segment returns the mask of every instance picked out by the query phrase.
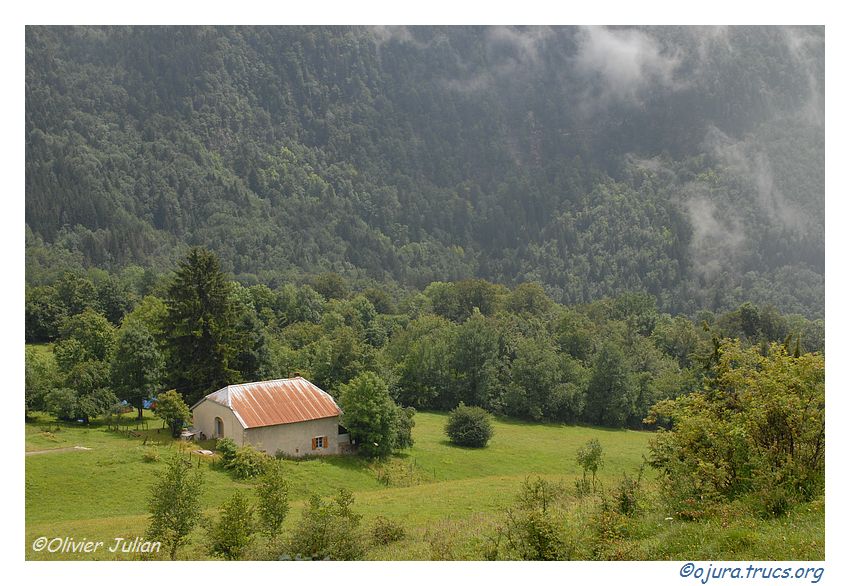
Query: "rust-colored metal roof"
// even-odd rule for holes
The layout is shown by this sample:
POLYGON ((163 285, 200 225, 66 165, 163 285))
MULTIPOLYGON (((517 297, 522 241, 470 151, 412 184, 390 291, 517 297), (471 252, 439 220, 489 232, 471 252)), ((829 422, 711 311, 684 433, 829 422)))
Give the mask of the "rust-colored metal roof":
POLYGON ((244 428, 258 427, 292 423, 337 416, 341 414, 341 410, 330 395, 302 377, 230 385, 206 396, 205 400, 210 400, 230 408, 244 428))

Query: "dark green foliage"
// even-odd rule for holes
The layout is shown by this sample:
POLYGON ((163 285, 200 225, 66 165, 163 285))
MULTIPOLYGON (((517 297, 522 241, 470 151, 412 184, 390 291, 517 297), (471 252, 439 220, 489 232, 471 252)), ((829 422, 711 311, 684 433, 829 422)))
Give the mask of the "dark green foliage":
POLYGON ((338 299, 345 299, 348 295, 348 288, 346 282, 339 274, 333 273, 325 273, 313 279, 311 283, 313 289, 325 298, 325 300, 338 299))
POLYGON ((43 400, 43 407, 50 413, 61 420, 72 420, 76 419, 78 412, 78 395, 73 389, 65 388, 53 388, 45 393, 43 400))
POLYGON ((98 304, 96 288, 92 281, 78 273, 69 271, 64 273, 58 281, 56 285, 57 296, 59 301, 65 309, 65 313, 70 316, 76 315, 90 309, 97 311, 101 309, 98 304))
POLYGON ((52 354, 41 352, 34 348, 27 347, 25 353, 25 411, 28 415, 31 411, 46 410, 46 396, 61 383, 62 378, 54 358, 52 354))
POLYGON ((289 321, 293 322, 298 321, 305 321, 315 323, 319 323, 324 310, 324 301, 323 297, 308 285, 302 285, 295 294, 294 301, 289 316, 289 321))
POLYGON ((143 324, 130 322, 119 331, 116 348, 111 367, 111 382, 118 398, 126 401, 138 410, 138 418, 142 419, 143 401, 156 395, 164 373, 164 362, 154 338, 143 324))
POLYGON ((445 320, 428 314, 412 322, 407 329, 392 340, 388 349, 398 363, 399 382, 397 399, 403 404, 419 408, 433 408, 450 409, 457 404, 454 389, 455 385, 452 367, 452 354, 455 347, 456 326, 445 320))
POLYGON ((663 352, 675 358, 682 368, 691 367, 693 354, 697 351, 700 340, 700 335, 695 325, 685 317, 679 316, 672 318, 668 316, 662 316, 652 333, 652 339, 663 352))
POLYGON ((590 357, 594 350, 596 331, 594 325, 587 316, 574 310, 567 310, 561 312, 555 326, 554 334, 560 350, 576 359, 584 361, 590 357))
POLYGON ((148 528, 145 535, 147 539, 160 541, 172 560, 176 559, 179 547, 184 544, 201 517, 201 491, 203 484, 203 475, 201 469, 193 466, 190 460, 178 455, 170 460, 164 472, 152 486, 148 506, 150 514, 148 528))
POLYGON ((102 387, 98 387, 86 392, 82 392, 78 394, 76 402, 76 412, 74 417, 81 420, 85 423, 89 423, 90 420, 114 411, 119 400, 110 389, 102 387))
POLYGON ((462 403, 451 412, 446 427, 446 433, 453 444, 460 446, 482 448, 486 446, 493 434, 492 426, 489 415, 483 408, 472 406, 467 406, 462 403))
POLYGON ((267 336, 264 331, 253 307, 244 307, 236 329, 236 336, 239 341, 237 350, 232 362, 233 367, 240 375, 242 380, 254 381, 267 379, 271 367, 267 336))
POLYGON ((115 342, 115 329, 102 315, 91 309, 87 308, 82 312, 64 320, 60 329, 60 335, 62 339, 57 345, 55 350, 60 367, 64 370, 70 370, 76 364, 86 361, 108 362, 111 358, 115 342), (78 345, 75 349, 65 351, 63 346, 72 341, 78 345))
POLYGON ((124 286, 116 276, 109 275, 95 285, 98 303, 98 306, 106 318, 114 325, 120 325, 122 318, 127 314, 135 300, 133 296, 124 286))
POLYGON ((184 402, 182 396, 174 390, 170 390, 159 394, 156 398, 156 415, 168 425, 173 437, 179 437, 182 427, 190 423, 191 419, 191 412, 188 405, 184 402))
MULTIPOLYGON (((377 457, 389 455, 396 447, 399 436, 399 415, 406 416, 406 412, 400 412, 390 396, 387 385, 377 374, 367 372, 352 380, 350 384, 341 386, 338 403, 343 411, 341 422, 357 445, 359 453, 369 457, 377 457)), ((411 425, 406 420, 403 425, 411 425)))
POLYGON ((587 389, 586 420, 594 424, 615 427, 622 427, 634 411, 635 388, 623 352, 620 347, 611 342, 606 342, 599 351, 594 360, 587 389))
POLYGON ((247 548, 252 543, 255 524, 253 516, 254 509, 241 491, 238 491, 220 507, 218 519, 212 522, 207 536, 209 553, 213 555, 222 557, 227 560, 241 560, 247 548))
POLYGON ((510 376, 511 384, 503 400, 507 414, 531 420, 554 419, 559 415, 558 410, 565 397, 561 397, 560 385, 567 382, 561 371, 562 358, 548 339, 538 338, 521 338, 515 345, 515 356, 510 367, 510 376))
POLYGON ((61 302, 55 288, 51 286, 28 287, 26 294, 25 319, 25 337, 27 343, 34 343, 52 341, 58 336, 60 326, 66 314, 67 309, 61 302))
POLYGON ((342 561, 362 559, 365 554, 364 540, 360 533, 360 524, 361 516, 352 510, 353 495, 345 489, 340 489, 337 495, 329 502, 316 495, 310 497, 299 522, 288 544, 288 558, 342 561))
POLYGON ((387 292, 382 289, 372 287, 363 291, 363 295, 367 298, 379 314, 391 314, 396 313, 394 304, 387 292))
MULTIPOLYGON (((823 121, 823 30, 816 28, 742 27, 717 31, 677 26, 589 31, 579 28, 418 27, 391 38, 370 27, 133 27, 29 27, 26 32, 26 164, 27 280, 42 285, 64 268, 146 266, 167 270, 189 244, 209 247, 241 282, 274 284, 311 274, 326 298, 344 297, 365 275, 368 283, 394 281, 420 289, 432 281, 466 281, 445 299, 435 297, 437 313, 462 322, 474 307, 491 316, 492 293, 477 278, 505 283, 540 282, 559 303, 581 303, 634 290, 656 295, 663 311, 728 310, 748 299, 817 318, 823 313, 823 121), (613 46, 638 46, 654 52, 668 75, 651 83, 587 66, 588 51, 601 38, 613 46)), ((61 296, 70 315, 97 303, 113 322, 123 309, 107 291, 75 283, 61 296)), ((515 311, 540 311, 528 300, 513 299, 515 311)))
POLYGON ((442 408, 450 408, 460 402, 478 406, 486 405, 496 388, 496 368, 498 360, 498 331, 477 309, 472 310, 472 315, 458 328, 452 351, 452 367, 454 371, 456 394, 451 402, 442 408))
POLYGON ((535 316, 542 316, 547 314, 553 307, 552 301, 546 293, 542 285, 538 283, 522 283, 515 288, 507 299, 505 305, 506 309, 512 313, 525 314, 535 316))
POLYGON ((334 330, 331 335, 316 341, 312 348, 313 359, 312 364, 312 372, 313 382, 321 388, 326 390, 335 396, 341 396, 342 386, 348 383, 365 371, 370 369, 373 361, 372 348, 362 340, 354 329, 348 326, 342 325, 334 330))
POLYGON ((110 388, 110 366, 115 344, 115 329, 102 315, 88 307, 81 312, 63 320, 60 330, 61 339, 55 345, 53 354, 59 369, 59 378, 56 389, 45 396, 45 406, 56 416, 65 419, 79 419, 86 423, 91 419, 108 413, 119 400, 110 388))
POLYGON ((439 282, 431 283, 423 292, 430 298, 434 313, 441 316, 459 323, 463 322, 477 311, 484 315, 492 315, 497 307, 498 296, 505 291, 498 286, 480 279, 459 281, 455 283, 443 283, 439 282))
POLYGON ((412 407, 404 407, 396 406, 396 432, 394 444, 395 449, 407 449, 412 447, 414 443, 413 436, 413 429, 415 426, 415 418, 416 410, 412 407))
POLYGON ((196 401, 206 394, 237 380, 240 376, 234 363, 243 341, 238 332, 238 306, 216 256, 202 248, 193 248, 181 263, 167 294, 166 303, 168 312, 164 327, 164 333, 171 349, 170 377, 173 383, 187 398, 190 403, 196 401))

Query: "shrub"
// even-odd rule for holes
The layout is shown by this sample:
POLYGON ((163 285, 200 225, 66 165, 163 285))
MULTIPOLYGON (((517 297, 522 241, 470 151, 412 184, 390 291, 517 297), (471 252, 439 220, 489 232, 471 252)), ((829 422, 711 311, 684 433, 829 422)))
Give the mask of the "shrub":
POLYGON ((450 525, 444 524, 429 528, 426 532, 426 537, 429 547, 429 559, 432 561, 453 561, 459 557, 457 553, 459 548, 457 530, 450 525))
POLYGON ((152 486, 148 506, 150 514, 150 524, 146 533, 146 539, 160 541, 172 560, 176 559, 177 551, 188 539, 189 535, 201 516, 201 504, 203 477, 201 470, 193 467, 190 460, 181 456, 175 456, 169 462, 166 470, 162 472, 156 483, 152 486))
POLYGON ((484 554, 487 559, 556 560, 570 559, 572 552, 565 535, 563 519, 558 516, 559 509, 553 506, 564 496, 564 486, 538 478, 534 480, 526 479, 516 499, 516 504, 505 512, 505 521, 498 528, 495 536, 487 546, 484 554))
POLYGON ((219 463, 226 469, 235 456, 238 448, 236 442, 230 438, 220 438, 216 440, 215 451, 219 453, 221 458, 219 463))
POLYGON ((216 522, 212 523, 208 537, 208 548, 210 553, 231 560, 241 559, 245 550, 251 543, 254 531, 253 510, 248 501, 240 492, 235 492, 232 497, 221 506, 219 518, 216 522))
POLYGON ((226 466, 238 479, 249 479, 261 475, 265 470, 268 460, 268 456, 250 445, 245 445, 237 449, 234 456, 226 466))
POLYGON ((509 510, 507 514, 507 521, 502 530, 509 547, 513 551, 516 558, 523 560, 539 560, 544 561, 566 559, 566 545, 560 534, 558 525, 552 517, 539 508, 534 508, 530 510, 509 510))
POLYGON ((627 517, 617 510, 615 505, 613 505, 604 494, 592 523, 595 533, 594 555, 599 559, 607 557, 612 557, 609 548, 610 544, 615 543, 626 537, 628 529, 628 521, 627 517))
POLYGON ((536 508, 540 508, 545 512, 554 503, 562 499, 564 495, 564 488, 562 484, 553 482, 538 477, 533 480, 526 478, 517 497, 517 503, 519 507, 528 510, 536 508))
POLYGON ((150 463, 157 462, 160 460, 159 450, 155 447, 148 447, 144 450, 142 458, 144 462, 150 463))
POLYGON ((382 516, 378 516, 376 519, 372 529, 372 536, 373 542, 377 545, 386 545, 404 539, 405 535, 404 527, 400 523, 392 521, 382 516))
POLYGON ((353 560, 362 559, 365 554, 363 543, 359 530, 361 515, 352 512, 353 496, 347 489, 341 489, 333 501, 327 502, 317 495, 312 495, 290 540, 289 546, 291 557, 303 559, 353 560))
POLYGON ((450 413, 445 431, 452 443, 460 446, 471 447, 485 447, 493 434, 490 414, 482 408, 466 406, 462 403, 450 413))
POLYGON ((614 492, 614 499, 618 512, 627 516, 631 516, 638 512, 639 508, 640 486, 643 473, 643 468, 642 466, 636 478, 632 478, 624 473, 622 478, 614 492))
POLYGON ((823 493, 825 457, 824 359, 822 355, 790 353, 786 347, 776 344, 760 348, 743 346, 737 341, 725 341, 717 347, 715 360, 704 390, 656 404, 647 419, 650 424, 666 420, 672 422, 672 430, 658 432, 650 444, 651 464, 661 471, 662 494, 675 514, 694 519, 716 504, 740 498, 749 502, 759 513, 778 516, 795 504, 816 498, 823 493))
POLYGON ((277 461, 269 460, 266 464, 265 470, 256 488, 259 504, 259 514, 261 526, 272 542, 276 542, 284 520, 289 511, 289 504, 288 500, 289 486, 283 475, 281 466, 277 461))
POLYGON ((603 451, 601 445, 598 440, 594 438, 588 441, 583 447, 579 449, 576 456, 576 460, 582 468, 583 473, 580 485, 577 481, 577 492, 586 494, 589 484, 595 493, 597 486, 597 472, 603 465, 603 451), (592 473, 590 483, 589 483, 587 477, 588 472, 592 473))

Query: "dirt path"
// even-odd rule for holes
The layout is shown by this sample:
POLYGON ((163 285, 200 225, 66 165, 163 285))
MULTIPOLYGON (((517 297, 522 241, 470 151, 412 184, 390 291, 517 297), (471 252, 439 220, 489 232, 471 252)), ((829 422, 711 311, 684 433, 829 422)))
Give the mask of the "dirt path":
POLYGON ((26 456, 45 454, 54 453, 58 453, 74 451, 87 451, 93 449, 81 446, 73 446, 75 447, 56 448, 50 449, 29 451, 25 452, 26 456))

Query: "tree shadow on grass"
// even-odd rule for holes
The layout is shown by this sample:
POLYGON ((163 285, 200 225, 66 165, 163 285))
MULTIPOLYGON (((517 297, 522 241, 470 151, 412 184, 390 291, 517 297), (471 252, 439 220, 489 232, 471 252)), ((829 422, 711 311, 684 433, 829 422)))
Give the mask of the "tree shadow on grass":
POLYGON ((450 448, 462 450, 467 451, 471 451, 475 452, 485 450, 490 446, 488 445, 483 447, 463 446, 453 443, 449 439, 444 439, 437 442, 442 446, 450 447, 450 448))

